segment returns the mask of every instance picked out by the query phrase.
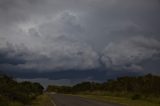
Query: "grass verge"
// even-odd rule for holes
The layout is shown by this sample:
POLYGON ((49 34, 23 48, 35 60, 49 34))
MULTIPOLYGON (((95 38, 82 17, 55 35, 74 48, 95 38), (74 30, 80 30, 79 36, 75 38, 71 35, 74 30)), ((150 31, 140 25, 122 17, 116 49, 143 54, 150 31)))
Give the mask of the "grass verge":
POLYGON ((34 100, 31 106, 54 106, 51 101, 50 97, 46 94, 43 94, 39 96, 35 99, 37 100, 34 100))
POLYGON ((160 106, 160 104, 156 103, 153 103, 148 101, 138 100, 134 100, 127 98, 116 97, 108 96, 104 96, 90 95, 77 95, 84 98, 94 99, 95 100, 99 100, 105 102, 114 103, 121 104, 127 106, 160 106))
POLYGON ((14 102, 9 103, 9 106, 25 106, 25 105, 19 102, 14 101, 14 102))

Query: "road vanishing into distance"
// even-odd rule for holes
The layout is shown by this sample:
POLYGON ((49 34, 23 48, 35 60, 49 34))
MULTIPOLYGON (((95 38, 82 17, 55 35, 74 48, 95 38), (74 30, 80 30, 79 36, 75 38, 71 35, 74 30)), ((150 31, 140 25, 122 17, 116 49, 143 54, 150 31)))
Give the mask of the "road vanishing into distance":
POLYGON ((109 103, 106 103, 90 99, 88 99, 76 96, 65 95, 61 94, 54 94, 50 95, 50 96, 53 101, 55 106, 125 106, 123 105, 109 103))

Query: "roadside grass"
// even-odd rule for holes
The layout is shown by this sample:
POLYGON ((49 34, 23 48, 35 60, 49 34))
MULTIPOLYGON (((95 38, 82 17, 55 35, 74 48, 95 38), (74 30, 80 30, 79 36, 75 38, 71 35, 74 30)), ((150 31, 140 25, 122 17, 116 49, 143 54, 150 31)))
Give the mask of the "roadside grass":
POLYGON ((37 99, 33 101, 31 106, 54 106, 51 101, 50 97, 46 94, 45 93, 41 95, 36 98, 37 99))
POLYGON ((17 101, 12 101, 8 100, 8 98, 0 96, 0 106, 25 106, 25 105, 17 101))
POLYGON ((9 106, 25 106, 25 105, 19 102, 14 101, 14 102, 9 103, 9 106))
POLYGON ((142 100, 133 100, 128 98, 116 97, 110 96, 106 96, 92 95, 77 95, 84 98, 85 98, 97 100, 105 102, 114 103, 121 104, 127 106, 160 106, 160 103, 153 103, 148 101, 142 100))

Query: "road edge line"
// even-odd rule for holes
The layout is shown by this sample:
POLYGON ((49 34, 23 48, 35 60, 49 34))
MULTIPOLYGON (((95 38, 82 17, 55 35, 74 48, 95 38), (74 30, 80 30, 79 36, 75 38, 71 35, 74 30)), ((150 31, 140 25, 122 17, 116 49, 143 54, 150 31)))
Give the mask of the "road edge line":
MULTIPOLYGON (((51 102, 54 106, 56 106, 55 102, 52 99, 51 102)), ((51 98, 50 98, 51 99, 51 98)))

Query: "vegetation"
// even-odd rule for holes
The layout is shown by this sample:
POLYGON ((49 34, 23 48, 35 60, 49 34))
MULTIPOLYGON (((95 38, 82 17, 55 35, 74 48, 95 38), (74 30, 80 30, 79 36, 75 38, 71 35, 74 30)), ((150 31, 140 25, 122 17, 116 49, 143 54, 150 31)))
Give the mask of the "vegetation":
POLYGON ((49 85, 47 88, 48 93, 49 92, 53 92, 64 93, 72 93, 73 91, 72 92, 72 87, 66 86, 59 86, 53 85, 49 85))
MULTIPOLYGON (((58 86, 52 85, 48 86, 47 91, 52 92, 66 93, 75 94, 82 94, 95 96, 105 96, 105 98, 109 96, 112 97, 119 97, 126 98, 126 100, 138 101, 140 100, 144 101, 144 100, 149 102, 159 104, 160 106, 160 76, 156 76, 149 74, 148 75, 135 77, 128 77, 128 76, 115 79, 116 80, 108 80, 107 82, 103 83, 87 82, 83 82, 75 85, 71 87, 65 86, 58 86)), ((148 105, 143 105, 146 106, 148 105)), ((149 104, 148 106, 150 106, 149 104)))
POLYGON ((27 82, 27 81, 19 83, 11 78, 12 77, 9 77, 5 75, 0 75, 0 106, 23 106, 25 104, 30 104, 32 100, 36 98, 38 95, 42 94, 43 90, 43 87, 38 83, 27 82))
MULTIPOLYGON (((127 106, 159 106, 160 104, 160 76, 156 76, 149 74, 148 75, 135 77, 123 77, 112 80, 108 80, 108 81, 103 83, 89 82, 84 82, 77 84, 73 86, 62 86, 50 85, 47 87, 47 91, 50 92, 54 92, 70 94, 75 94, 82 97, 105 101, 110 102, 125 104, 127 106)), ((32 106, 52 106, 53 104, 47 94, 42 94, 43 92, 43 87, 38 83, 34 83, 26 81, 22 82, 18 82, 16 81, 12 78, 5 75, 0 75, 0 106, 23 106, 27 104, 31 105, 32 106)))
POLYGON ((78 95, 78 96, 91 99, 102 101, 112 103, 116 103, 121 104, 127 106, 160 106, 160 104, 152 102, 151 102, 144 100, 133 100, 129 98, 119 97, 107 96, 93 95, 78 95))
POLYGON ((53 102, 52 104, 50 97, 46 94, 44 94, 39 96, 33 101, 31 106, 53 106, 53 102))

